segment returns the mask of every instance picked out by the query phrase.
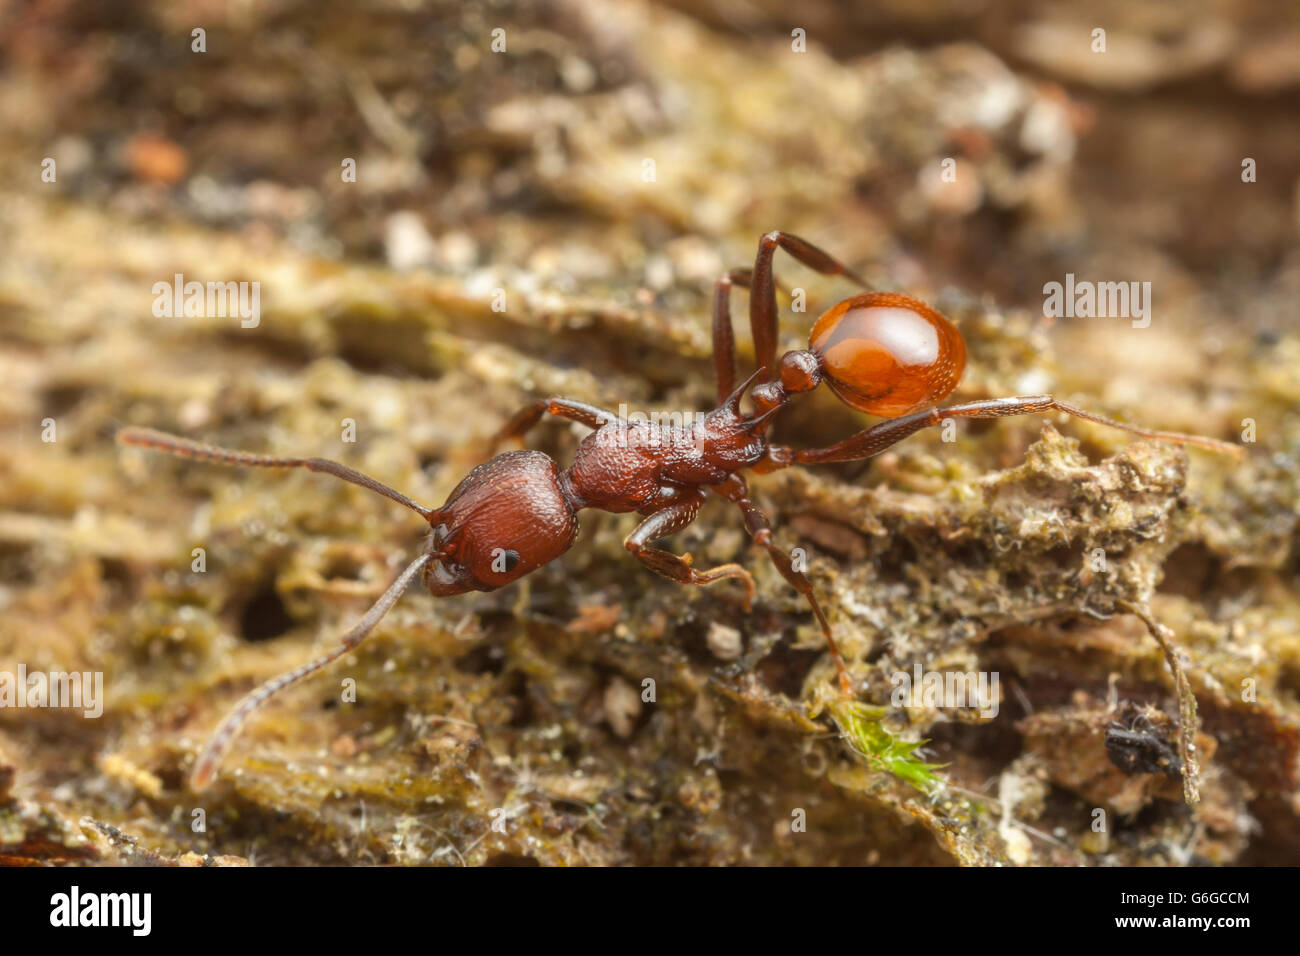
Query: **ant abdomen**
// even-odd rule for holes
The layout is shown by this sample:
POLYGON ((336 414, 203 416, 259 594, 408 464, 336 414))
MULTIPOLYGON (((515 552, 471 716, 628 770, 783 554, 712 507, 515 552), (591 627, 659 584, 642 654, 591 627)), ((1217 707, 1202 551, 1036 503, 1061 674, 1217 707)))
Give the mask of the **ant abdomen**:
POLYGON ((882 417, 895 417, 939 401, 954 391, 966 365, 966 347, 958 330, 947 318, 919 300, 898 293, 870 292, 842 301, 820 316, 810 335, 810 349, 820 357, 822 376, 841 400, 859 410, 882 417))

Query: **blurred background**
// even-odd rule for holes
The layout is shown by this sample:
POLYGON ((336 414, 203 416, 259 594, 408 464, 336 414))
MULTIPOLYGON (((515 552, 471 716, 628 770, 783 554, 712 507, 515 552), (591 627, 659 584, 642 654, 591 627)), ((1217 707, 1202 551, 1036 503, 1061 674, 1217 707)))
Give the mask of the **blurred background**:
MULTIPOLYGON (((0 759, 29 822, 4 850, 15 858, 116 860, 118 826, 166 858, 282 862, 1179 862, 1294 862, 1300 649, 1295 598, 1300 286, 1300 7, 1257 0, 1178 0, 1161 4, 904 0, 870 3, 374 0, 0 1, 0 643, 0 665, 104 670, 111 702, 98 722, 53 712, 0 713, 0 759), (1099 412, 1234 441, 1252 418, 1262 447, 1244 468, 1194 454, 1189 482, 1164 489, 1180 521, 1126 588, 1163 597, 1226 684, 1249 672, 1272 691, 1262 709, 1220 718, 1231 748, 1207 824, 1170 796, 1074 778, 1045 758, 1050 732, 1013 723, 1124 674, 1141 700, 1168 693, 1159 655, 1128 659, 1109 632, 1042 666, 1058 679, 984 738, 926 729, 965 787, 981 787, 1038 746, 1035 813, 1069 832, 1021 847, 987 821, 963 836, 906 793, 827 771, 843 755, 794 716, 820 652, 798 603, 761 576, 773 645, 746 635, 747 662, 767 668, 766 689, 708 691, 719 657, 707 635, 740 619, 734 600, 675 593, 620 554, 626 521, 583 516, 588 543, 526 588, 447 604, 411 594, 360 662, 369 690, 358 706, 338 706, 335 674, 285 697, 236 749, 248 769, 209 805, 209 830, 195 834, 184 779, 194 746, 242 689, 299 661, 378 591, 420 530, 384 502, 306 475, 249 475, 118 452, 111 437, 122 424, 149 425, 252 449, 339 457, 425 502, 440 502, 475 460, 475 445, 525 400, 557 393, 610 407, 702 409, 711 401, 708 310, 713 279, 752 262, 759 235, 775 228, 808 237, 883 287, 921 296, 957 319, 973 350, 961 399, 1053 390, 1099 412), (1152 283, 1152 324, 1044 316, 1044 284, 1078 278, 1152 283), (260 283, 261 321, 154 314, 155 283, 189 279, 260 283), (1134 820, 1129 841, 1091 845, 1076 811, 1111 798, 1134 820), (652 716, 635 699, 646 659, 677 669, 679 691, 652 716), (821 836, 772 835, 788 804, 823 807, 821 836), (489 808, 520 806, 520 831, 498 838, 482 823, 489 808), (346 775, 302 771, 307 758, 348 765, 346 775), (213 571, 187 572, 199 544, 213 571)), ((836 529, 844 502, 801 512, 809 488, 797 477, 764 485, 771 510, 825 547, 838 572, 893 561, 891 608, 935 606, 911 622, 918 639, 978 657, 1023 625, 1043 639, 1020 592, 960 633, 926 583, 976 559, 914 527, 920 497, 1022 461, 1042 422, 981 425, 956 453, 926 435, 881 464, 829 470, 826 481, 884 485, 880 531, 836 529)), ((778 440, 825 444, 864 426, 863 418, 819 394, 779 424, 778 440)), ((778 280, 809 291, 808 316, 783 311, 783 344, 798 348, 814 315, 849 290, 778 257, 778 280)), ((710 509, 678 547, 724 560, 748 552, 732 515, 710 509)), ((886 624, 863 624, 849 644, 908 667, 886 624)), ((1127 445, 1125 436, 1064 424, 1094 460, 1127 445)), ((547 427, 530 442, 564 458, 576 436, 547 427)), ((741 292, 733 304, 742 355, 751 355, 741 292)), ((1015 657, 1026 682, 1041 646, 1015 657)))

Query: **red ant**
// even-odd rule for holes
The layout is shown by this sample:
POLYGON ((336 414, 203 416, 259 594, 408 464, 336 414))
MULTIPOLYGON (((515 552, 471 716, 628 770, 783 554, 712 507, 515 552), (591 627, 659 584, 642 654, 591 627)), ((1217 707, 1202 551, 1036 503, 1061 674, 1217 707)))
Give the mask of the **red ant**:
POLYGON ((225 752, 249 716, 273 694, 345 655, 362 641, 418 575, 435 597, 502 588, 564 554, 577 538, 579 509, 592 508, 614 513, 637 512, 645 518, 625 540, 627 550, 650 570, 679 583, 703 586, 732 577, 741 581, 752 599, 755 584, 747 570, 733 563, 701 571, 689 559, 650 545, 691 525, 708 493, 719 495, 739 507, 749 534, 764 549, 785 579, 808 600, 823 632, 844 694, 853 696, 853 686, 811 582, 774 541, 768 519, 751 500, 742 470, 762 473, 790 466, 867 459, 919 430, 953 418, 986 419, 1041 412, 1060 412, 1142 436, 1239 454, 1238 446, 1203 437, 1148 430, 1114 421, 1039 395, 975 401, 934 409, 956 387, 966 364, 966 346, 956 327, 936 310, 904 294, 870 291, 842 301, 821 315, 811 331, 809 348, 776 356, 778 325, 772 259, 778 247, 820 273, 867 284, 837 260, 797 236, 775 231, 761 237, 754 269, 732 271, 716 282, 713 312, 713 351, 719 406, 694 424, 674 426, 628 421, 600 408, 556 396, 522 408, 495 437, 492 446, 521 437, 547 413, 592 427, 566 470, 541 451, 508 451, 473 469, 439 509, 429 509, 371 478, 327 459, 274 457, 213 447, 147 429, 127 428, 118 433, 119 442, 237 466, 298 467, 328 473, 391 498, 419 514, 431 527, 422 549, 335 649, 254 689, 233 708, 209 740, 192 773, 196 790, 209 785, 225 752), (769 443, 765 434, 774 416, 796 394, 812 391, 823 381, 852 408, 888 419, 829 447, 797 450, 769 443), (735 351, 729 303, 732 286, 750 288, 750 321, 759 369, 736 388, 735 351), (747 391, 755 410, 748 416, 739 407, 747 391))

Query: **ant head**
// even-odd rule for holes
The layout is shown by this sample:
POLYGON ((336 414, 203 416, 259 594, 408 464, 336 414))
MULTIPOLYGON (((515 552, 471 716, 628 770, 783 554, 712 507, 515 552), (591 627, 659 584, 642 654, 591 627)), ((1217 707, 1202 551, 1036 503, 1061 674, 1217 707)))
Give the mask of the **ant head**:
POLYGON ((866 413, 884 417, 895 417, 942 400, 955 388, 966 366, 966 347, 958 330, 946 317, 918 300, 898 293, 870 292, 838 303, 819 318, 810 335, 810 352, 818 357, 822 376, 842 401, 866 413))
POLYGON ((432 530, 427 546, 435 558, 425 566, 424 582, 434 596, 449 596, 474 591, 490 591, 505 586, 566 552, 576 538, 577 522, 573 508, 561 486, 559 470, 552 459, 537 451, 516 451, 503 454, 472 470, 452 493, 445 504, 428 516, 432 530))

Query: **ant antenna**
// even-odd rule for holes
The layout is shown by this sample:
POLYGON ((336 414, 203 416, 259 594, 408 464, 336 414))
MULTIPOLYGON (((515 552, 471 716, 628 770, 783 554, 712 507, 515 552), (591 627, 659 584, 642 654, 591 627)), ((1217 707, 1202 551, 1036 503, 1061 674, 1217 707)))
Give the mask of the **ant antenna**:
POLYGON ((326 666, 358 646, 396 602, 429 561, 438 554, 430 548, 411 562, 360 620, 346 633, 337 647, 299 667, 269 680, 248 694, 231 710, 208 740, 195 765, 191 778, 191 785, 194 790, 204 790, 210 784, 222 759, 248 718, 274 694, 326 666))
MULTIPOLYGON (((429 561, 440 555, 431 538, 424 551, 409 564, 353 628, 346 633, 336 648, 293 670, 273 678, 246 695, 227 715, 206 743, 192 773, 191 784, 195 790, 205 789, 211 782, 223 757, 246 721, 272 695, 328 665, 358 646, 391 608, 429 561)), ((376 480, 339 463, 328 459, 276 457, 207 445, 151 429, 128 427, 116 433, 119 444, 157 450, 180 456, 238 466, 279 468, 302 467, 312 471, 329 474, 387 497, 409 508, 428 520, 435 512, 376 480)))
POLYGON ((329 474, 387 497, 411 509, 427 520, 435 511, 415 502, 401 493, 370 477, 332 460, 320 458, 283 458, 232 450, 204 444, 148 428, 127 427, 118 431, 117 440, 120 444, 153 449, 183 457, 212 461, 235 466, 282 468, 302 467, 311 471, 329 474))
POLYGON ((265 683, 238 702, 208 739, 190 777, 190 786, 197 790, 205 790, 216 774, 218 766, 246 721, 269 697, 335 661, 360 644, 396 603, 428 561, 438 555, 432 550, 426 550, 407 567, 353 627, 344 635, 337 648, 265 683))

